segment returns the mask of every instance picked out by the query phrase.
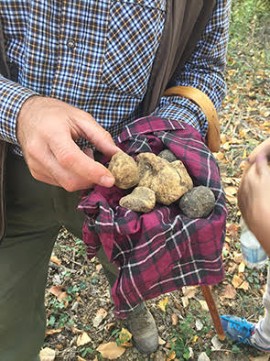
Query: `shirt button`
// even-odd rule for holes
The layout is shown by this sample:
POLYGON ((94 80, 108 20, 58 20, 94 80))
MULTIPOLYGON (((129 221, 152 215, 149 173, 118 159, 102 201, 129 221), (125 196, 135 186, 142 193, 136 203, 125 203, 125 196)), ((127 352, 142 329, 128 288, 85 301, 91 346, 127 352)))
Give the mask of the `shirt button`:
POLYGON ((74 49, 76 44, 74 39, 69 39, 67 42, 67 47, 71 49, 74 49))

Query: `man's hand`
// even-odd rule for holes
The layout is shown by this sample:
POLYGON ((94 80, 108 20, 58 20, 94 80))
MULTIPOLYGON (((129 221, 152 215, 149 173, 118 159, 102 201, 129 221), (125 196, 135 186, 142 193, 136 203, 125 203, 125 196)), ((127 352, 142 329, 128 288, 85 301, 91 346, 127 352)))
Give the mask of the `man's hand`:
POLYGON ((60 186, 69 191, 74 191, 88 188, 97 184, 107 187, 111 187, 114 183, 114 178, 107 168, 95 161, 79 148, 75 141, 82 137, 89 140, 100 152, 110 157, 120 150, 114 143, 109 133, 96 122, 91 115, 68 104, 57 99, 35 96, 28 99, 23 105, 19 114, 17 125, 17 137, 21 147, 28 166, 33 177, 38 180, 50 184, 60 186))

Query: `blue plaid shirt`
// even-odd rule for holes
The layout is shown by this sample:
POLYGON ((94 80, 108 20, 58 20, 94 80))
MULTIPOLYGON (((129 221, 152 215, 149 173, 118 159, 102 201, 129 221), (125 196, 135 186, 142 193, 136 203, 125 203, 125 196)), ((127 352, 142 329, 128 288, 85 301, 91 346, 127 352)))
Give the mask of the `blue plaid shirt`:
MULTIPOLYGON (((18 145, 16 134, 16 121, 23 101, 36 94, 58 98, 90 113, 106 129, 114 128, 117 133, 117 124, 133 120, 140 115, 140 105, 146 91, 153 63, 163 30, 166 14, 166 0, 124 0, 120 1, 100 0, 69 1, 35 0, 1 0, 0 20, 3 26, 8 59, 19 66, 18 83, 0 76, 0 137, 10 142, 18 145)), ((225 94, 224 72, 228 35, 230 0, 217 0, 216 8, 191 58, 186 64, 184 70, 178 74, 174 85, 180 85, 197 87, 208 95, 218 109, 225 94)), ((197 106, 187 99, 179 97, 163 97, 154 113, 159 116, 184 121, 193 126, 205 135, 207 124, 205 116, 197 106)))

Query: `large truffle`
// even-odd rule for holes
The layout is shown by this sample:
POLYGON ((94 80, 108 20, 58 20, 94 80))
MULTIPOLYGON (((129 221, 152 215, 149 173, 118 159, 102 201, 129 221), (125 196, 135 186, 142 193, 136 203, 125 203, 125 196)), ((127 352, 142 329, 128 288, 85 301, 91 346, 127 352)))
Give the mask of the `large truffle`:
POLYGON ((150 189, 146 187, 140 187, 138 186, 129 194, 121 198, 119 204, 123 207, 127 208, 133 211, 146 213, 151 211, 155 206, 156 202, 156 197, 154 192, 150 189))
POLYGON ((121 189, 128 189, 137 185, 139 181, 139 171, 138 166, 136 162, 132 157, 127 154, 123 152, 119 152, 114 154, 109 164, 108 168, 115 178, 115 185, 121 189))
POLYGON ((214 194, 211 189, 205 186, 197 186, 183 195, 179 202, 179 206, 182 211, 187 217, 192 218, 204 218, 208 216, 214 208, 215 204, 215 198, 214 194))
POLYGON ((140 178, 139 182, 139 186, 148 187, 156 193, 156 201, 165 205, 169 205, 177 200, 185 193, 193 187, 192 180, 182 162, 179 160, 170 163, 166 160, 159 157, 152 153, 142 153, 137 156, 137 160, 139 165, 139 174, 140 178))

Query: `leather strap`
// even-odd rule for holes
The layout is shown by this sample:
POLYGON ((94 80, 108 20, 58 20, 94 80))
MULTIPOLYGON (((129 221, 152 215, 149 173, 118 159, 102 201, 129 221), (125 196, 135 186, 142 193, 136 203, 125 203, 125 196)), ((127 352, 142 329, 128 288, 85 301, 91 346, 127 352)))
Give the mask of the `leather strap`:
POLYGON ((164 96, 181 96, 187 98, 199 106, 206 116, 208 123, 208 129, 206 137, 206 142, 209 148, 213 152, 218 152, 220 148, 220 126, 217 112, 213 103, 209 97, 203 92, 198 89, 193 87, 183 86, 176 86, 167 89, 164 94, 164 96))

